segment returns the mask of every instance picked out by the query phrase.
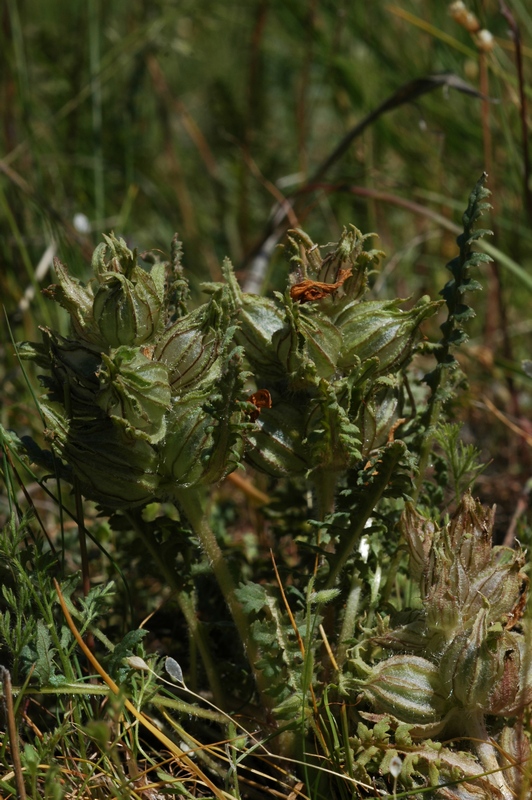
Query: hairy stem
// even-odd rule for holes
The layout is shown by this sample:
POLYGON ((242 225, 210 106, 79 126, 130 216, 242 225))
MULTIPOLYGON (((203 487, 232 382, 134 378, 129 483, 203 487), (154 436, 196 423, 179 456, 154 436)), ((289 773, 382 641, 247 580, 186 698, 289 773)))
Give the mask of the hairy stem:
POLYGON ((330 514, 334 512, 335 504, 335 495, 338 473, 329 469, 321 469, 317 471, 314 480, 314 486, 317 503, 318 519, 323 520, 330 514))
POLYGON ((346 604, 344 616, 340 633, 338 640, 338 649, 336 655, 336 660, 340 671, 347 657, 348 646, 347 642, 354 637, 356 621, 358 616, 362 586, 362 582, 358 570, 355 569, 352 576, 350 589, 346 604))

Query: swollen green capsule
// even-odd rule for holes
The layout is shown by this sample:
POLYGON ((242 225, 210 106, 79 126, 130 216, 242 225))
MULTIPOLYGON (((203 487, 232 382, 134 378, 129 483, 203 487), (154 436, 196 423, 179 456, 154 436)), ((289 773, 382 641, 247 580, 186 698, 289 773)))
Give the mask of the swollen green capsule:
POLYGON ((408 311, 404 311, 399 308, 400 300, 390 302, 376 301, 361 302, 345 309, 334 322, 341 331, 343 340, 342 350, 338 363, 339 368, 346 370, 350 369, 356 356, 362 361, 377 356, 379 360, 378 375, 384 375, 398 371, 409 361, 416 345, 421 337, 419 327, 422 321, 435 313, 442 303, 436 302, 428 302, 428 298, 424 298, 408 311))
POLYGON ((44 289, 43 293, 57 302, 69 312, 74 332, 78 337, 86 342, 95 343, 100 343, 101 339, 100 333, 95 323, 93 315, 93 307, 94 295, 91 285, 86 286, 75 277, 70 275, 67 268, 59 259, 54 258, 54 268, 58 282, 44 289))
POLYGON ((342 339, 340 332, 335 325, 315 308, 308 310, 300 308, 287 294, 283 299, 285 314, 283 327, 274 334, 272 341, 277 357, 285 372, 291 390, 297 391, 312 386, 316 386, 321 378, 331 379, 337 369, 337 359, 340 351, 342 339))
POLYGON ((160 326, 163 299, 151 277, 138 266, 133 275, 133 280, 129 280, 120 274, 109 273, 102 277, 102 282, 95 295, 93 307, 94 319, 103 339, 109 347, 117 347, 121 345, 136 345, 145 343, 154 337, 160 326))
POLYGON ((101 362, 101 354, 93 347, 82 341, 63 337, 47 329, 42 329, 43 340, 47 353, 48 362, 47 367, 51 372, 51 378, 41 379, 48 390, 48 397, 53 400, 58 400, 67 404, 69 416, 90 417, 98 387, 97 372, 101 362))
POLYGON ((396 655, 377 663, 372 669, 365 680, 359 681, 364 695, 378 711, 391 715, 402 722, 418 725, 424 725, 441 721, 451 707, 448 695, 441 684, 438 666, 423 658, 411 655, 396 655))
POLYGON ((157 495, 159 479, 157 473, 157 453, 145 439, 132 437, 109 418, 105 418, 99 409, 92 420, 66 419, 58 404, 44 402, 42 408, 46 424, 45 436, 50 442, 54 451, 73 471, 79 481, 81 493, 109 509, 129 508, 149 502, 157 495))
POLYGON ((444 685, 450 689, 455 703, 471 711, 482 710, 489 714, 508 716, 523 708, 530 700, 532 690, 528 674, 528 663, 523 659, 525 643, 523 635, 502 630, 502 626, 495 626, 490 630, 486 630, 487 609, 480 613, 471 631, 460 634, 450 643, 440 662, 441 675, 444 685))
POLYGON ((137 265, 137 251, 131 251, 123 240, 112 236, 104 236, 104 242, 97 247, 93 255, 92 264, 98 286, 94 293, 93 314, 95 323, 99 330, 103 340, 109 347, 117 347, 121 345, 137 345, 149 342, 161 331, 165 323, 165 269, 163 264, 155 264, 149 273, 137 265))
POLYGON ((186 488, 199 484, 207 468, 207 461, 213 442, 212 436, 213 420, 204 408, 209 396, 207 392, 196 391, 188 393, 186 397, 175 403, 168 417, 166 437, 161 447, 160 470, 163 481, 171 480, 177 487, 186 488))
POLYGON ((243 294, 241 305, 237 313, 238 329, 236 335, 236 342, 244 348, 248 360, 255 374, 263 380, 267 379, 275 381, 284 378, 283 370, 272 343, 275 333, 283 327, 283 319, 282 312, 273 299, 243 294))
POLYGON ((234 336, 235 328, 229 324, 229 315, 227 291, 226 286, 215 290, 207 302, 194 311, 182 317, 169 327, 159 339, 153 353, 154 360, 162 362, 168 366, 172 393, 175 396, 199 387, 205 383, 217 381, 220 376, 221 362, 220 358, 226 345, 234 336))
POLYGON ((223 263, 222 270, 228 289, 232 314, 238 325, 235 337, 236 343, 244 348, 247 360, 254 372, 261 380, 279 380, 283 378, 283 370, 272 345, 272 340, 276 332, 283 327, 283 313, 278 303, 272 299, 242 292, 234 273, 230 260, 226 258, 223 263))
POLYGON ((273 407, 262 411, 255 424, 255 428, 246 435, 247 448, 245 457, 249 464, 262 472, 277 477, 303 473, 309 468, 303 443, 303 419, 301 414, 290 404, 281 400, 274 403, 273 407))
POLYGON ((244 417, 249 404, 244 401, 243 385, 246 374, 242 369, 242 354, 240 348, 234 348, 223 355, 218 382, 184 394, 183 398, 175 399, 167 419, 167 434, 160 448, 160 472, 163 486, 170 494, 173 488, 189 488, 201 483, 210 484, 217 482, 235 469, 239 462, 243 447, 243 432, 247 427, 244 417))

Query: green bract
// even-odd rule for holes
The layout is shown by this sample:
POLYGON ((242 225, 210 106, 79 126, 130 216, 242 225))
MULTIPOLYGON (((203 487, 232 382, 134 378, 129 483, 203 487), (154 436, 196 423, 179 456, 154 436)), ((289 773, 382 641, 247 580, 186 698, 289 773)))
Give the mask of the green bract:
POLYGON ((171 394, 167 367, 162 363, 152 360, 137 349, 129 347, 120 347, 113 351, 111 356, 102 353, 102 363, 97 373, 100 383, 100 389, 95 398, 98 405, 110 418, 141 438, 143 430, 149 442, 155 443, 164 437, 166 430, 166 413, 170 407, 171 394))
MULTIPOLYGON (((411 655, 397 655, 378 663, 368 674, 366 678, 360 681, 364 694, 380 712, 392 715, 403 722, 415 725, 439 724, 451 708, 448 694, 441 680, 438 667, 426 659, 411 655)), ((365 670, 365 665, 360 664, 361 668, 365 670)))
POLYGON ((242 432, 247 428, 245 378, 241 352, 234 346, 235 328, 231 321, 228 287, 214 286, 209 300, 194 311, 187 311, 188 287, 182 275, 179 243, 173 244, 173 263, 159 262, 147 255, 145 260, 153 264, 146 270, 138 265, 136 252, 131 252, 123 241, 110 236, 96 249, 92 261, 94 277, 86 286, 70 276, 63 264, 55 263, 59 283, 47 292, 68 311, 73 325, 70 339, 44 329, 44 345, 22 345, 21 356, 32 359, 52 374, 42 379, 48 393, 41 404, 47 427, 46 435, 55 453, 68 463, 85 494, 108 508, 128 508, 161 497, 173 497, 178 489, 215 482, 237 467, 243 448, 242 432))

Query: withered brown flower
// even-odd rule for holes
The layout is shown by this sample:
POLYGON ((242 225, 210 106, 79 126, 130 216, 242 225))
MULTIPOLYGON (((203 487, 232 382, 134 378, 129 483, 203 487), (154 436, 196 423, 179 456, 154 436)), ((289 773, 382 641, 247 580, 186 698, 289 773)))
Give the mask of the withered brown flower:
POLYGON ((252 422, 256 421, 262 408, 272 408, 272 400, 270 392, 265 389, 259 389, 248 398, 248 402, 252 403, 257 408, 250 412, 249 416, 252 422))
POLYGON ((293 300, 301 303, 314 302, 334 293, 352 274, 352 270, 350 267, 346 269, 340 269, 338 275, 338 281, 334 283, 325 283, 306 279, 292 286, 290 290, 290 295, 293 300))

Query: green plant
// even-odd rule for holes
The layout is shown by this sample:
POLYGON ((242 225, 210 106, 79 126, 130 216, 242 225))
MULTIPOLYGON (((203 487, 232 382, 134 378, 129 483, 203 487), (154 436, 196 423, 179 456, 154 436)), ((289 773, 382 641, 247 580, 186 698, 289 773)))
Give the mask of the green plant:
MULTIPOLYGON (((491 548, 491 518, 466 495, 450 525, 440 529, 404 503, 428 481, 427 456, 435 437, 445 437, 457 500, 478 470, 473 452, 458 444, 457 427, 435 428, 457 384, 448 377, 452 349, 465 340, 461 323, 472 315, 462 295, 476 286, 468 273, 484 260, 470 248, 483 232, 473 231, 487 195, 482 178, 471 195, 451 280, 442 292, 449 312, 440 344, 423 347, 436 355, 437 367, 424 378, 430 391, 422 409, 415 407, 407 371, 421 339, 420 325, 442 305, 425 298, 403 311, 399 301, 366 300, 380 251, 366 249, 367 238, 352 226, 325 252, 300 230, 291 231, 289 250, 294 270, 285 292, 266 298, 242 292, 228 260, 223 266, 224 283, 206 283, 207 301, 193 309, 177 238, 168 263, 145 253, 146 270, 123 241, 111 235, 94 251, 92 280, 84 285, 56 261, 57 282, 46 293, 69 312, 72 327, 67 337, 43 328, 43 344, 20 344, 18 354, 48 372, 40 378, 47 392, 39 403, 51 454, 26 440, 32 458, 74 486, 79 529, 80 494, 97 503, 116 533, 132 532, 173 593, 188 627, 190 684, 200 687, 205 676, 218 711, 209 712, 231 740, 225 765, 201 748, 201 758, 238 798, 253 760, 276 755, 291 760, 310 797, 347 796, 372 784, 377 790, 431 786, 434 797, 455 797, 450 786, 462 769, 461 781, 508 797, 518 787, 499 772, 513 755, 498 758, 485 730, 485 716, 508 718, 524 708, 530 688, 525 635, 513 629, 522 617, 522 555, 491 548), (212 486, 246 462, 270 481, 272 523, 298 550, 293 566, 272 554, 273 576, 266 560, 252 570, 224 534, 228 524, 221 516, 213 529, 209 501, 212 486), (477 740, 475 758, 427 739, 449 732, 477 740), (400 520, 411 559, 407 568, 394 535, 400 520), (229 623, 215 597, 222 598, 231 616, 224 642, 215 637, 215 627, 229 623), (396 582, 396 616, 383 616, 396 582), (352 708, 358 691, 368 710, 352 708), (234 715, 239 706, 246 708, 247 724, 234 715), (208 609, 210 627, 199 618, 208 609), (178 516, 161 513, 175 505, 178 516), (275 495, 284 506, 275 513, 275 495)), ((69 622, 58 629, 50 580, 55 561, 49 554, 31 573, 47 580, 46 604, 29 626, 4 614, 2 633, 22 679, 32 662, 34 678, 51 690, 78 684, 81 673, 68 667, 76 640, 128 713, 143 719, 127 697, 161 708, 163 692, 157 690, 158 672, 133 653, 143 635, 131 631, 117 646, 93 624, 112 587, 96 587, 79 600, 78 620, 110 654, 102 668, 72 626, 71 587, 58 595, 69 622), (139 685, 135 668, 147 677, 139 685)), ((516 728, 500 728, 501 753, 525 752, 516 728)), ((5 603, 25 614, 35 599, 5 590, 5 603)), ((194 742, 180 722, 168 720, 171 731, 194 742)), ((5 436, 13 455, 21 459, 22 444, 5 436)), ((181 666, 168 670, 186 692, 181 666)), ((23 551, 14 546, 12 564, 24 564, 23 551)), ((426 491, 430 514, 439 516, 426 491)))

